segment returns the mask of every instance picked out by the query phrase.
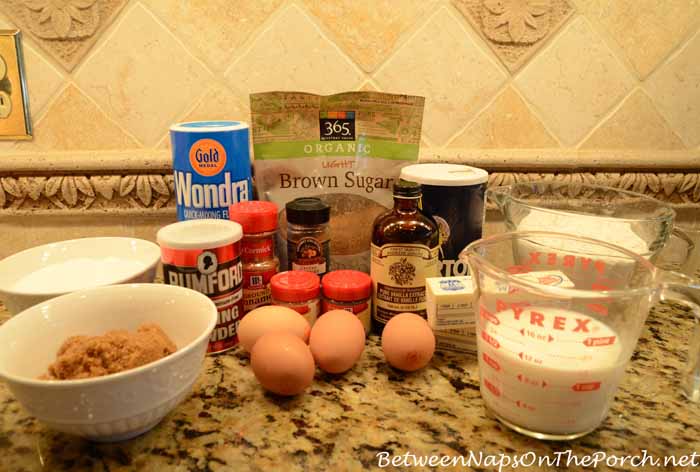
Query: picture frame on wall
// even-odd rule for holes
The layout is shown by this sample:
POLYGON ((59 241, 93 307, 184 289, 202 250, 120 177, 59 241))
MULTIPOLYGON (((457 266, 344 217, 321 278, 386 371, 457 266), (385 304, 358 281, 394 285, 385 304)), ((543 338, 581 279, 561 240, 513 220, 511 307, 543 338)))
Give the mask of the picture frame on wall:
POLYGON ((29 102, 25 78, 23 57, 21 43, 21 32, 17 30, 0 30, 0 140, 27 140, 32 138, 32 129, 29 110, 29 102))

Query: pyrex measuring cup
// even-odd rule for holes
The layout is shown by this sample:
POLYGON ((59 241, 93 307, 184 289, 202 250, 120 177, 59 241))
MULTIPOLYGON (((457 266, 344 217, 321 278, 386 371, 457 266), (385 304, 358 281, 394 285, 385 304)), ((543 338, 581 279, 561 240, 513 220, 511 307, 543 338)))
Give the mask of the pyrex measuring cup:
MULTIPOLYGON (((651 306, 659 300, 674 299, 690 306, 697 322, 700 317, 700 286, 684 275, 659 270, 645 258, 619 246, 578 236, 548 232, 512 232, 474 241, 460 255, 470 266, 478 291, 476 334, 482 396, 487 407, 501 422, 521 433, 541 439, 573 439, 594 430, 604 419, 626 365, 632 354, 651 306)), ((697 394, 700 375, 695 352, 684 388, 688 395, 697 394)))

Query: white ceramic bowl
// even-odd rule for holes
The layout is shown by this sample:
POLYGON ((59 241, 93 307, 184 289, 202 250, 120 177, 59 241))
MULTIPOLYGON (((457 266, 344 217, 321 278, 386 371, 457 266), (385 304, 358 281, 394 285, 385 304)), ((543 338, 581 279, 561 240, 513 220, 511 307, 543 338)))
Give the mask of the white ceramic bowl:
POLYGON ((131 438, 150 429, 187 396, 202 367, 210 334, 217 321, 217 311, 213 302, 201 293, 177 286, 157 284, 132 284, 93 288, 61 296, 34 306, 11 318, 0 327, 0 378, 4 379, 17 399, 29 413, 53 429, 99 441, 116 441, 131 438), (159 360, 131 370, 89 379, 51 381, 38 379, 55 359, 58 348, 70 335, 97 335, 113 329, 135 330, 145 322, 156 322, 178 347, 176 352, 159 360))
POLYGON ((63 241, 34 247, 12 255, 0 261, 0 297, 12 315, 41 302, 74 291, 91 287, 125 283, 153 282, 160 259, 160 248, 155 244, 146 240, 124 237, 96 237, 63 241), (54 264, 60 264, 82 258, 100 260, 111 258, 138 262, 141 267, 115 274, 101 272, 73 278, 66 276, 56 280, 56 288, 40 287, 29 289, 16 287, 17 282, 29 274, 54 264))

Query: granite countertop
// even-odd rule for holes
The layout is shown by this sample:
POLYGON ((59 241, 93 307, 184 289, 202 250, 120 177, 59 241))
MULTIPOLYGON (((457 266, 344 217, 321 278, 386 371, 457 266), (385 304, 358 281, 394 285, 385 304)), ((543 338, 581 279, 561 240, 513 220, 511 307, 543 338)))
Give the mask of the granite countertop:
MULTIPOLYGON (((692 321, 690 315, 677 306, 659 305, 652 313, 606 421, 597 431, 571 442, 542 442, 514 433, 487 416, 479 393, 478 372, 475 357, 438 354, 429 367, 409 375, 391 369, 384 361, 377 337, 371 336, 360 363, 343 377, 317 373, 314 384, 301 396, 285 399, 265 393, 254 379, 247 356, 237 350, 207 358, 205 368, 191 395, 153 430, 133 440, 114 444, 100 444, 50 431, 27 414, 4 385, 0 383, 0 471, 60 470, 138 470, 142 471, 187 470, 362 470, 378 467, 377 453, 432 455, 505 454, 510 456, 530 452, 554 458, 554 452, 570 450, 580 456, 601 451, 609 455, 635 455, 643 449, 656 456, 679 456, 700 451, 700 404, 687 403, 678 390, 692 321)), ((495 465, 478 467, 461 467, 453 470, 498 470, 495 465)), ((613 470, 652 470, 619 465, 613 470)), ((532 466, 526 470, 547 470, 532 466)), ((568 470, 584 470, 571 465, 568 470)))

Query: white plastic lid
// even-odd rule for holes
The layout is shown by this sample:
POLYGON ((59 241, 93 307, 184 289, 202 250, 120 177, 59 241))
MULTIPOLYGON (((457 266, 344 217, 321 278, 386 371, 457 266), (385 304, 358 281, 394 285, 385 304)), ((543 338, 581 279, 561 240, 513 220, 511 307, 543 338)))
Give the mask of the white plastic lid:
POLYGON ((170 126, 170 131, 187 132, 195 133, 204 132, 211 132, 232 131, 244 129, 248 129, 250 127, 247 123, 240 121, 233 121, 224 120, 220 121, 198 121, 177 123, 170 126))
POLYGON ((426 163, 407 166, 401 169, 400 178, 425 185, 446 186, 466 186, 484 183, 488 180, 488 172, 479 168, 456 164, 436 163, 426 163))
POLYGON ((157 234, 157 241, 159 245, 174 249, 203 249, 219 247, 234 243, 242 239, 243 233, 241 225, 235 222, 221 219, 199 219, 193 220, 182 221, 168 225, 160 229, 157 234))

